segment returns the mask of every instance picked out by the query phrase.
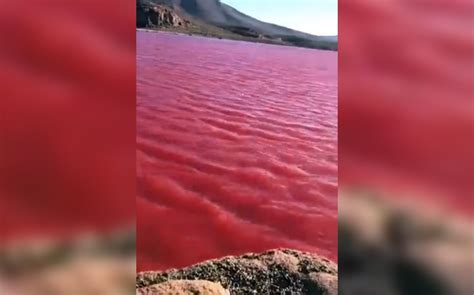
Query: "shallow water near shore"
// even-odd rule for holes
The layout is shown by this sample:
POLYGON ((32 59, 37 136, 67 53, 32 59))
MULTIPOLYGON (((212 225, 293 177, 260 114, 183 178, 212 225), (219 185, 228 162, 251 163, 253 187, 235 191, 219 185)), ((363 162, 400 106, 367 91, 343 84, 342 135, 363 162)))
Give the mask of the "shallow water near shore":
POLYGON ((206 259, 283 247, 315 252, 335 260, 337 252, 337 52, 185 36, 165 33, 141 32, 137 33, 137 271, 155 270, 186 266, 206 259))

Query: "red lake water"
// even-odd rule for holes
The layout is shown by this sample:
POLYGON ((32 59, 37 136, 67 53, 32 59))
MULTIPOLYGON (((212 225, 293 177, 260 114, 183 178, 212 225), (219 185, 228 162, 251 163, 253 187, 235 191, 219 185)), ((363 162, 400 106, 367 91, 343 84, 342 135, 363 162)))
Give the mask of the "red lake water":
POLYGON ((137 32, 137 263, 138 271, 186 266, 207 259, 279 247, 288 247, 318 253, 333 260, 337 257, 337 52, 316 50, 159 33, 137 32))

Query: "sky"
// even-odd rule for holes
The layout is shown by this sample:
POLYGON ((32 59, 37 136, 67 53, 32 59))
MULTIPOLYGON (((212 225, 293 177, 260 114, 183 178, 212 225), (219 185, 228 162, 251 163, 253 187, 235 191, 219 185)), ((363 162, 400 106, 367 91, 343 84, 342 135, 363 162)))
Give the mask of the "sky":
POLYGON ((317 35, 337 35, 337 0, 220 0, 225 3, 248 15, 263 21, 280 25, 301 31, 317 35))

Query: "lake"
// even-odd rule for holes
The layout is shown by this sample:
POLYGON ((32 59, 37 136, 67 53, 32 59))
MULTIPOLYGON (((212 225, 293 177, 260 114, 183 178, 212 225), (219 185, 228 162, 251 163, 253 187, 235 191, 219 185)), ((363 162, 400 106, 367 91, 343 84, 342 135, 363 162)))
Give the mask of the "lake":
POLYGON ((212 258, 280 247, 285 247, 314 252, 335 260, 337 253, 337 52, 206 38, 165 33, 137 32, 137 258, 137 271, 165 269, 184 266, 212 258))

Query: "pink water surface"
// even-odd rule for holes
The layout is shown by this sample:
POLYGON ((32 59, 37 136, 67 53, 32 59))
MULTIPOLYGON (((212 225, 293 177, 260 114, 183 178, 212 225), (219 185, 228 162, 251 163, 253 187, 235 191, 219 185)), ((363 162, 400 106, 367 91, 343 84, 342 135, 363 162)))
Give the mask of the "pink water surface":
POLYGON ((337 53, 333 52, 159 33, 137 32, 137 267, 139 271, 184 266, 211 258, 278 247, 288 247, 315 252, 336 260, 337 252, 337 53))

